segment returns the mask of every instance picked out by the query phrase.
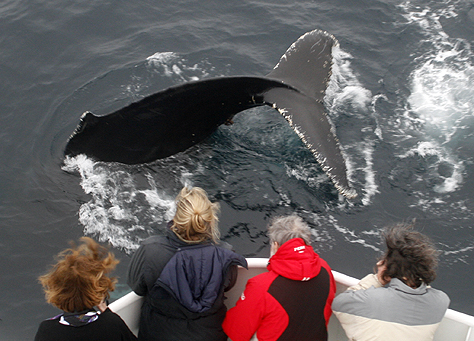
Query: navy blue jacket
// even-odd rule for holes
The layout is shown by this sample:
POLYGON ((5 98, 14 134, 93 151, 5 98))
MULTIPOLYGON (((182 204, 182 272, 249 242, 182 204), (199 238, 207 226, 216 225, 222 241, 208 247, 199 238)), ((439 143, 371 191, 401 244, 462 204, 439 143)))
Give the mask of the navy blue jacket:
POLYGON ((235 253, 230 250, 222 248, 212 244, 191 246, 178 250, 165 267, 157 281, 154 289, 164 288, 171 293, 184 307, 193 312, 201 313, 211 309, 222 290, 226 272, 230 265, 239 265, 247 267, 247 263, 244 257, 235 253))

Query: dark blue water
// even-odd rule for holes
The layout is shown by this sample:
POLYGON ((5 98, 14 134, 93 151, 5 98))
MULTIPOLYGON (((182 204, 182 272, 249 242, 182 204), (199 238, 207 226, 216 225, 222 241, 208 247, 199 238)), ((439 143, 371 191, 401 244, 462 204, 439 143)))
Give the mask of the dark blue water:
POLYGON ((130 255, 143 237, 159 232, 163 223, 173 214, 172 199, 184 184, 204 187, 221 206, 221 235, 245 256, 267 256, 269 251, 265 230, 269 217, 297 212, 313 227, 317 251, 337 270, 359 278, 369 272, 382 248, 379 232, 386 224, 416 219, 418 227, 435 241, 441 252, 439 274, 433 285, 447 292, 452 299, 451 308, 474 315, 472 295, 474 275, 473 193, 474 121, 474 63, 472 46, 474 35, 474 2, 465 1, 289 1, 188 1, 156 2, 105 1, 97 2, 4 0, 0 5, 0 161, 0 265, 2 272, 0 279, 0 340, 32 340, 40 321, 58 312, 46 304, 37 277, 46 271, 56 253, 68 246, 67 242, 86 234, 111 245, 121 262, 116 272, 120 279, 116 297, 126 292, 125 275, 130 255), (325 102, 345 154, 351 182, 360 199, 351 201, 341 199, 308 150, 275 110, 258 108, 235 116, 235 125, 221 127, 210 139, 180 155, 144 166, 95 163, 86 159, 65 160, 62 151, 82 112, 89 110, 102 115, 166 87, 191 80, 226 75, 266 75, 291 43, 304 33, 317 28, 328 31, 340 41, 340 48, 335 51, 333 75, 325 102))

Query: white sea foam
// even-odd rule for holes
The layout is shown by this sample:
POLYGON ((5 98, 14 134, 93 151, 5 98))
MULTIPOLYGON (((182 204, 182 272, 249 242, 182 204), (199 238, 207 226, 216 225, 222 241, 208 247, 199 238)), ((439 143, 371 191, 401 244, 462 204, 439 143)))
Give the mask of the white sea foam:
POLYGON ((411 108, 425 124, 430 134, 434 134, 441 135, 444 141, 441 142, 449 142, 458 129, 463 127, 463 121, 470 118, 473 114, 474 102, 474 68, 463 60, 456 59, 461 52, 452 50, 450 51, 441 51, 425 62, 417 69, 412 73, 412 92, 408 100, 411 108), (456 60, 455 64, 452 60, 456 60), (457 65, 460 63, 464 65, 457 65))
POLYGON ((372 116, 373 117, 376 124, 375 128, 373 131, 377 137, 381 140, 383 140, 383 132, 381 127, 380 124, 379 116, 376 110, 378 102, 383 101, 388 101, 387 97, 383 94, 378 94, 374 96, 373 97, 371 104, 372 116))
POLYGON ((342 237, 345 243, 358 244, 365 248, 373 250, 377 253, 381 252, 379 247, 380 241, 380 230, 378 229, 356 231, 340 225, 341 224, 335 216, 328 212, 320 214, 310 211, 305 211, 306 219, 316 226, 316 229, 312 229, 312 237, 315 242, 314 245, 318 252, 331 250, 336 245, 340 245, 340 243, 336 240, 342 237))
POLYGON ((427 174, 429 178, 437 178, 443 182, 434 186, 433 190, 438 193, 446 193, 455 191, 462 184, 464 168, 463 162, 456 160, 455 157, 450 150, 434 141, 429 142, 425 140, 424 142, 420 142, 414 146, 404 154, 398 156, 402 159, 413 157, 417 155, 424 158, 427 158, 431 156, 436 156, 435 161, 432 162, 426 170, 427 174), (445 172, 440 171, 440 168, 444 166, 449 167, 449 171, 445 172))
POLYGON ((469 261, 470 255, 474 250, 474 243, 471 237, 471 240, 464 241, 459 245, 451 246, 441 243, 442 250, 442 254, 447 260, 449 264, 453 264, 459 262, 461 262, 470 265, 470 259, 469 261), (464 245, 469 244, 466 246, 464 245))
POLYGON ((170 77, 174 76, 173 68, 175 67, 178 68, 175 63, 180 63, 181 61, 178 55, 172 52, 158 52, 146 58, 149 65, 160 69, 161 73, 165 76, 170 77))
POLYGON ((443 128, 443 125, 448 124, 448 128, 452 128, 460 117, 467 114, 471 115, 473 106, 473 83, 474 69, 472 63, 472 54, 470 44, 467 40, 460 38, 453 38, 444 32, 443 27, 440 22, 441 18, 451 18, 456 16, 453 4, 444 9, 433 11, 428 8, 421 9, 405 3, 406 17, 409 24, 417 24, 422 28, 426 38, 426 43, 431 45, 432 49, 420 56, 415 57, 421 62, 412 75, 412 95, 409 101, 416 111, 436 125, 440 123, 439 128, 443 128))
POLYGON ((325 103, 328 108, 332 108, 334 109, 345 103, 350 102, 352 106, 365 112, 372 99, 372 95, 370 91, 364 88, 358 80, 351 67, 352 55, 342 50, 339 46, 335 46, 332 51, 333 53, 333 59, 332 74, 326 92, 325 103))
POLYGON ((361 129, 360 134, 361 139, 350 144, 342 144, 343 153, 346 160, 347 171, 350 182, 354 182, 356 178, 363 181, 363 195, 362 202, 365 206, 370 204, 373 196, 378 193, 378 185, 375 180, 375 176, 373 155, 374 151, 373 144, 374 139, 382 137, 381 129, 378 124, 378 118, 375 111, 375 103, 379 100, 384 98, 379 95, 375 96, 359 82, 351 67, 352 56, 338 46, 333 48, 333 60, 332 75, 326 93, 325 102, 326 106, 330 112, 330 116, 337 116, 339 111, 346 116, 353 116, 360 121, 364 121, 369 117, 373 118, 376 123, 375 128, 369 129, 361 129))
POLYGON ((435 155, 434 162, 431 166, 433 171, 441 164, 449 164, 452 169, 451 175, 447 176, 433 172, 429 175, 441 177, 442 184, 435 186, 434 191, 438 193, 448 193, 459 189, 463 181, 464 163, 456 156, 456 151, 449 147, 450 143, 462 144, 462 141, 451 141, 455 139, 462 139, 463 134, 455 134, 459 131, 474 124, 473 112, 474 108, 474 67, 472 63, 473 57, 469 42, 464 39, 450 37, 443 29, 440 19, 444 18, 448 19, 456 17, 456 1, 452 1, 444 8, 434 10, 428 7, 417 6, 410 2, 406 2, 400 5, 404 10, 408 25, 416 25, 420 27, 426 38, 422 43, 432 47, 428 51, 419 56, 414 56, 418 65, 411 75, 411 94, 408 99, 409 108, 405 115, 407 120, 415 120, 417 125, 422 126, 423 140, 415 145, 401 157, 417 154, 423 157, 435 155))
POLYGON ((177 83, 182 82, 195 81, 209 76, 214 69, 205 59, 198 64, 188 65, 188 61, 179 54, 172 52, 158 52, 146 58, 148 66, 153 68, 158 73, 172 79, 177 83))
POLYGON ((474 246, 472 245, 470 246, 464 247, 460 249, 451 250, 447 251, 444 251, 445 256, 446 255, 457 254, 466 253, 464 252, 474 250, 474 246))
POLYGON ((153 232, 154 225, 161 224, 171 219, 174 213, 174 199, 159 191, 152 177, 147 175, 149 189, 141 189, 137 188, 132 174, 127 172, 99 162, 95 162, 82 155, 73 158, 67 157, 64 162, 63 170, 71 172, 78 172, 81 177, 81 186, 85 192, 91 196, 90 200, 82 204, 79 210, 79 221, 84 227, 84 234, 89 235, 94 235, 101 241, 108 242, 115 247, 123 249, 129 252, 137 248, 141 240, 153 232))
POLYGON ((161 65, 175 62, 178 58, 177 54, 173 52, 158 52, 146 58, 146 60, 150 63, 161 65))
POLYGON ((303 181, 311 187, 315 188, 319 188, 320 184, 324 183, 324 182, 328 181, 328 177, 325 173, 321 173, 317 171, 316 167, 310 167, 306 164, 291 164, 293 165, 285 164, 287 175, 303 181))
POLYGON ((341 226, 335 217, 329 214, 327 217, 328 221, 335 230, 344 236, 345 241, 354 244, 359 244, 366 248, 369 248, 375 251, 380 252, 380 250, 377 246, 372 243, 367 241, 365 237, 364 239, 360 234, 366 234, 366 236, 371 237, 374 235, 371 230, 367 234, 363 231, 359 234, 356 232, 345 227, 341 226))
POLYGON ((371 198, 377 193, 379 193, 377 185, 375 179, 375 174, 373 162, 373 154, 374 150, 372 144, 366 143, 363 151, 364 159, 366 160, 366 164, 362 171, 365 173, 365 180, 364 195, 362 198, 362 203, 365 205, 369 205, 371 202, 371 198))

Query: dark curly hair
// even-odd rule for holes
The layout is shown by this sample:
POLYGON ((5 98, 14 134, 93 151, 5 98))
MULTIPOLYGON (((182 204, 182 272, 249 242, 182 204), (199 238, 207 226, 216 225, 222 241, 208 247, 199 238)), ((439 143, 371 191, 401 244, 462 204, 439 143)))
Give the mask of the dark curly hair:
POLYGON ((414 230, 414 223, 408 224, 404 223, 400 223, 386 229, 383 234, 387 248, 387 250, 383 256, 382 259, 386 268, 382 275, 384 280, 388 281, 392 278, 398 278, 410 286, 415 287, 419 287, 422 283, 429 284, 436 279, 436 270, 438 263, 438 252, 429 238, 421 233, 414 230))

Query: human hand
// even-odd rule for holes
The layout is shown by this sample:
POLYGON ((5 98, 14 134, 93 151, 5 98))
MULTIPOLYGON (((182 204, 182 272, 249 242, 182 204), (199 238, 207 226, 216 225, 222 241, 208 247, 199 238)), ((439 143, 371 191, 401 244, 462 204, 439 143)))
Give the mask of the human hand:
POLYGON ((387 284, 390 280, 391 279, 387 280, 384 277, 384 273, 386 269, 387 268, 384 260, 380 260, 380 261, 376 263, 376 273, 378 281, 383 285, 387 284))

